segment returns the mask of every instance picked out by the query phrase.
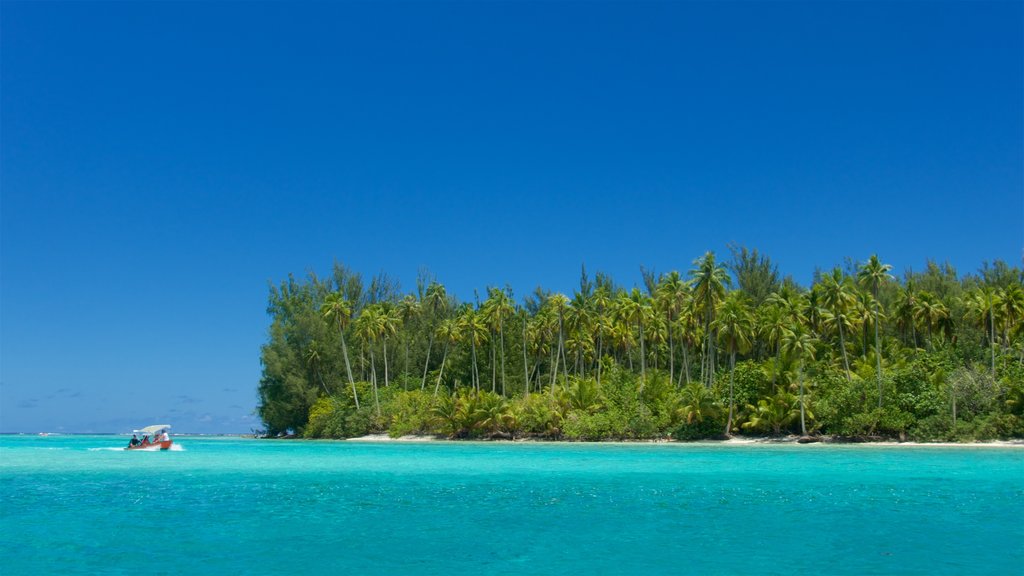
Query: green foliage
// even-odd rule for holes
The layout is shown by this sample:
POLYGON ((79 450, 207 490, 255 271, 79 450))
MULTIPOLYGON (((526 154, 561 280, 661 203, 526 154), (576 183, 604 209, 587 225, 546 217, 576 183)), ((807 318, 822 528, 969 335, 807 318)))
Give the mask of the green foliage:
POLYGON ((998 262, 962 279, 950 266, 930 263, 924 272, 893 278, 890 266, 876 257, 819 275, 810 290, 779 279, 773 263, 755 250, 735 248, 732 261, 724 267, 711 252, 696 260, 690 274, 644 272, 644 290, 619 288, 607 275, 584 276, 572 297, 539 288, 519 305, 508 288, 488 287, 483 302, 459 302, 426 275, 412 294, 403 294, 396 282, 383 273, 367 280, 339 265, 326 277, 290 278, 270 288, 268 341, 262 346, 258 413, 269 435, 296 434, 311 438, 342 438, 371 433, 440 435, 455 438, 535 438, 585 440, 662 438, 693 439, 721 437, 732 407, 730 434, 800 434, 802 419, 808 433, 935 440, 1021 437, 1024 418, 1024 289, 1021 271, 998 262))

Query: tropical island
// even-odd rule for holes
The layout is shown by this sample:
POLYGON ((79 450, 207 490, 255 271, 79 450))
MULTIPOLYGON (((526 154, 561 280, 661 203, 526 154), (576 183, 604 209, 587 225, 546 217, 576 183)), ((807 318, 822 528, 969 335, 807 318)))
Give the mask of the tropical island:
POLYGON ((694 261, 692 270, 659 274, 642 268, 642 286, 625 288, 606 275, 583 272, 571 296, 539 288, 517 302, 510 288, 490 287, 471 302, 460 302, 426 272, 420 274, 413 293, 402 293, 398 282, 383 272, 368 279, 338 263, 328 277, 289 278, 269 289, 269 341, 262 347, 258 413, 269 437, 348 438, 370 434, 433 435, 455 439, 686 440, 794 435, 809 440, 827 436, 851 440, 978 441, 1024 437, 1024 272, 1001 261, 984 264, 976 274, 959 275, 951 266, 928 262, 923 271, 907 271, 899 278, 876 256, 815 274, 810 288, 781 275, 769 256, 735 245, 729 260, 721 263, 711 251, 694 261))

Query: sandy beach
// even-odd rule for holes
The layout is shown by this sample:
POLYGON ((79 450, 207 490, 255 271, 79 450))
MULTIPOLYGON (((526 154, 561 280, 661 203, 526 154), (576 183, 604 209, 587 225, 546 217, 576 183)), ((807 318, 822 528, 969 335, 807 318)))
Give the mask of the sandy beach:
MULTIPOLYGON (((958 443, 954 442, 917 442, 905 441, 851 442, 824 437, 818 442, 799 444, 797 435, 785 437, 734 437, 727 440, 707 440, 687 442, 664 439, 650 440, 582 442, 557 441, 529 438, 524 438, 513 440, 493 440, 479 439, 475 442, 516 443, 549 443, 633 445, 642 444, 730 446, 777 445, 790 444, 808 446, 851 446, 908 448, 919 447, 991 448, 1015 448, 1024 449, 1024 439, 1004 440, 985 442, 958 443)), ((377 443, 395 443, 449 442, 454 443, 468 442, 466 440, 454 440, 428 435, 406 435, 394 438, 386 434, 372 434, 364 436, 351 438, 344 440, 350 442, 377 443)))

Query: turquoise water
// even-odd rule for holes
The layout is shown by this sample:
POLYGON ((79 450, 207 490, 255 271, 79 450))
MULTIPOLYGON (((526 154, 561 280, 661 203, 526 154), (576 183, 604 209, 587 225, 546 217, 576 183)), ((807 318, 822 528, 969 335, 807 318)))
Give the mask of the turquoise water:
POLYGON ((474 443, 388 444, 272 441, 177 437, 182 452, 119 452, 125 437, 0 437, 0 574, 59 574, 583 574, 1019 574, 1024 563, 1024 449, 998 449, 811 446, 615 445, 474 443))

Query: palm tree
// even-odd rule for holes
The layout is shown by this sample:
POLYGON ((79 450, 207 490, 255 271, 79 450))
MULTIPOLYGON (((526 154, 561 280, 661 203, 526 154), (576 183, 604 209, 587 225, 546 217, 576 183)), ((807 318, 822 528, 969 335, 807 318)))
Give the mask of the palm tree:
POLYGON ((564 294, 558 293, 552 295, 548 298, 546 303, 557 317, 558 343, 557 349, 555 352, 555 359, 553 366, 551 389, 552 396, 554 393, 555 387, 557 380, 559 362, 562 362, 563 367, 567 368, 564 358, 564 313, 569 300, 564 294))
POLYGON ((389 373, 387 343, 389 338, 397 334, 399 319, 393 306, 388 302, 382 302, 377 305, 380 309, 378 324, 379 335, 382 341, 383 351, 385 388, 389 386, 389 373))
POLYGON ((398 316, 401 320, 404 329, 403 334, 403 338, 405 342, 405 354, 403 370, 405 377, 403 380, 406 384, 405 388, 407 389, 409 359, 411 334, 410 333, 409 326, 412 322, 421 312, 421 305, 415 296, 408 294, 399 303, 397 309, 398 316))
POLYGON ((834 268, 830 274, 823 277, 821 282, 823 306, 830 312, 831 316, 827 323, 837 329, 840 341, 840 348, 847 380, 851 380, 850 370, 845 341, 844 328, 851 329, 853 325, 853 320, 850 315, 850 311, 856 302, 846 279, 839 268, 834 268))
POLYGON ((711 388, 714 378, 714 342, 712 324, 717 306, 725 297, 726 287, 732 283, 724 266, 716 263, 714 253, 709 251, 702 257, 694 261, 694 267, 690 272, 694 306, 704 317, 705 339, 704 357, 703 364, 706 364, 708 377, 707 386, 711 388))
POLYGON ((425 388, 425 385, 430 362, 431 349, 435 334, 435 326, 438 314, 447 307, 448 301, 447 295, 444 286, 436 282, 431 282, 426 291, 425 303, 427 307, 431 312, 431 324, 429 328, 428 345, 421 386, 421 390, 425 388))
POLYGON ((913 278, 908 278, 905 286, 898 291, 894 305, 893 315, 899 328, 904 331, 909 330, 911 334, 911 340, 916 348, 917 344, 916 325, 918 302, 918 297, 913 278))
POLYGON ((802 437, 807 435, 805 416, 806 410, 805 406, 803 374, 804 363, 807 358, 814 359, 816 340, 800 326, 794 326, 793 329, 787 331, 783 340, 783 345, 786 353, 798 361, 798 375, 801 431, 802 437))
POLYGON ((655 292, 655 298, 658 308, 665 316, 668 340, 670 377, 670 381, 675 381, 674 332, 680 313, 686 306, 688 288, 686 283, 676 270, 661 278, 655 292))
POLYGON ((891 265, 881 263, 876 254, 872 255, 867 263, 862 265, 858 273, 858 279, 863 287, 869 288, 875 300, 873 313, 874 319, 875 342, 878 394, 878 406, 882 407, 882 378, 881 355, 879 332, 879 310, 878 291, 881 284, 893 277, 887 273, 892 269, 891 265))
POLYGON ((472 372, 474 387, 478 393, 480 389, 480 383, 477 356, 477 347, 487 340, 488 330, 486 324, 481 314, 471 306, 467 305, 463 313, 459 318, 459 327, 461 338, 468 339, 471 345, 472 355, 472 372))
POLYGON ((733 387, 736 352, 745 352, 749 349, 752 339, 752 321, 750 309, 742 292, 734 291, 727 295, 717 311, 717 316, 713 326, 720 340, 730 355, 729 404, 729 410, 725 432, 726 436, 731 433, 734 410, 734 398, 733 387))
MULTIPOLYGON (((505 376, 505 346, 503 329, 505 320, 511 316, 515 311, 510 295, 506 291, 495 288, 488 288, 489 297, 483 306, 484 317, 492 329, 498 331, 500 337, 501 377, 501 385, 502 395, 506 395, 505 376)), ((493 369, 492 372, 492 392, 496 388, 493 381, 493 369)), ((493 355, 492 351, 492 367, 494 366, 493 355)))
POLYGON ((969 294, 965 303, 967 305, 969 314, 976 318, 983 329, 987 327, 991 358, 991 374, 995 376, 995 315, 999 307, 999 295, 996 288, 986 285, 975 290, 969 294))
POLYGON ((592 320, 590 310, 589 299, 583 294, 577 291, 567 307, 565 313, 565 321, 567 334, 566 349, 571 349, 574 356, 574 369, 578 375, 585 371, 584 366, 586 354, 594 349, 591 337, 591 324, 592 320))
POLYGON ((379 418, 381 414, 375 366, 374 349, 373 345, 381 335, 380 324, 381 323, 380 312, 376 305, 371 305, 366 307, 355 321, 355 331, 357 336, 370 351, 371 375, 371 381, 374 393, 374 398, 377 415, 379 418))
POLYGON ((949 317, 949 310, 943 302, 927 291, 921 291, 919 295, 915 298, 915 305, 912 312, 913 316, 915 322, 920 322, 925 326, 929 349, 934 349, 934 344, 932 332, 933 326, 939 326, 943 321, 949 317))
POLYGON ((458 321, 453 318, 449 318, 442 321, 436 330, 435 338, 444 344, 444 350, 441 364, 433 395, 436 397, 441 383, 446 361, 450 347, 458 343, 461 337, 460 327, 458 321))
POLYGON ((352 388, 353 396, 357 410, 359 409, 359 402, 357 390, 354 382, 345 339, 344 335, 345 329, 351 317, 351 307, 348 301, 343 296, 340 291, 327 295, 320 309, 322 316, 329 321, 334 321, 337 325, 339 332, 348 381, 352 388))
POLYGON ((317 340, 313 339, 308 346, 305 358, 310 369, 317 375, 326 395, 331 396, 330 392, 326 386, 320 368, 321 354, 320 356, 319 344, 317 340))
POLYGON ((592 303, 595 315, 595 329, 597 337, 596 363, 597 377, 597 383, 600 387, 602 366, 601 360, 604 352, 604 336, 611 333, 612 324, 608 314, 612 300, 610 290, 606 285, 600 285, 594 292, 592 296, 592 303))

